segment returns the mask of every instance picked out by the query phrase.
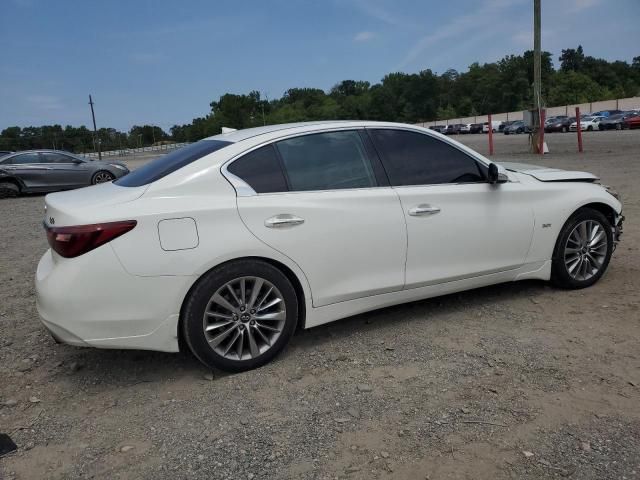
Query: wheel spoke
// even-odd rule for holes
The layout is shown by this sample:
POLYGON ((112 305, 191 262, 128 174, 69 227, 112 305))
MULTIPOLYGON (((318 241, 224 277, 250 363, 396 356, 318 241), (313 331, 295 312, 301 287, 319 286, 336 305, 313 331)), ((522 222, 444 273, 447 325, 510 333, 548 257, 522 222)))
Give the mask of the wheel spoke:
POLYGON ((242 358, 243 349, 244 345, 244 330, 240 330, 240 335, 238 339, 237 344, 236 353, 239 360, 243 359, 242 358))
POLYGON ((223 355, 226 356, 236 342, 238 338, 241 334, 240 330, 237 328, 235 328, 235 334, 228 344, 227 345, 223 355))
POLYGON ((233 323, 235 323, 231 320, 227 320, 229 321, 221 321, 210 324, 205 328, 205 331, 209 332, 233 323))
POLYGON ((258 315, 255 316, 255 319, 262 322, 263 321, 280 321, 285 320, 286 316, 286 312, 282 311, 278 311, 280 312, 262 314, 258 315))
POLYGON ((217 293, 213 296, 212 301, 222 307, 231 312, 235 312, 236 308, 232 305, 223 297, 218 293, 217 293))
POLYGON ((282 299, 281 299, 277 297, 275 298, 266 304, 256 309, 259 312, 265 310, 274 306, 282 302, 282 299))
POLYGON ((246 305, 246 279, 244 278, 243 277, 240 281, 240 288, 242 305, 246 305))
POLYGON ((224 314, 216 312, 208 311, 207 312, 206 310, 205 315, 212 317, 226 319, 231 319, 233 318, 232 315, 224 314))
POLYGON ((256 323, 256 325, 260 328, 267 329, 265 330, 276 332, 280 332, 280 329, 266 325, 260 324, 261 323, 256 323))
POLYGON ((250 327, 247 330, 247 334, 249 346, 250 353, 252 358, 259 356, 260 352, 255 340, 253 333, 254 328, 250 327))
POLYGON ((605 241, 605 245, 606 243, 606 236, 604 231, 600 231, 591 239, 589 243, 589 247, 594 248, 594 246, 600 244, 604 237, 605 241))
POLYGON ((270 287, 267 292, 259 303, 255 308, 255 309, 259 311, 262 308, 260 308, 271 293, 273 291, 273 287, 270 287))
POLYGON ((217 347, 221 342, 225 339, 235 330, 235 326, 231 326, 231 327, 212 339, 208 341, 210 346, 213 348, 217 347))
POLYGON ((256 301, 260 291, 261 290, 264 283, 264 280, 258 278, 258 279, 255 280, 252 290, 251 295, 251 297, 249 301, 248 308, 252 309, 256 301))
POLYGON ((265 343, 269 346, 271 346, 271 342, 270 341, 264 334, 256 325, 255 331, 260 335, 265 343))
POLYGON ((230 292, 238 307, 242 306, 243 305, 240 300, 237 296, 234 289, 231 285, 232 284, 227 284, 226 286, 228 291, 230 292))

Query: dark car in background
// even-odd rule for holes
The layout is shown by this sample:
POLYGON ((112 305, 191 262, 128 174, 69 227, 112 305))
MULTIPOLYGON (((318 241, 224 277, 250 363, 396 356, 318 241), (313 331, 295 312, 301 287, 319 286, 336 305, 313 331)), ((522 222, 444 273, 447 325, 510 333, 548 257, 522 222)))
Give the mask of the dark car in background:
POLYGON ((470 125, 469 133, 475 134, 479 133, 483 133, 483 123, 474 123, 470 125))
POLYGON ((463 124, 449 124, 446 129, 444 133, 448 135, 455 134, 460 134, 461 129, 463 126, 463 124))
POLYGON ((504 128, 503 133, 506 135, 513 134, 530 133, 530 128, 522 121, 516 121, 504 128))
POLYGON ((435 131, 439 133, 445 133, 447 126, 445 125, 433 125, 435 126, 430 126, 429 129, 435 131))
POLYGON ((637 115, 639 111, 632 110, 609 116, 601 121, 598 127, 600 131, 613 129, 620 130, 624 128, 624 124, 625 120, 632 117, 637 115))
POLYGON ((572 123, 576 121, 576 117, 558 117, 554 119, 549 123, 545 123, 544 131, 547 133, 560 132, 568 132, 572 123))
POLYGON ((112 181, 129 173, 128 168, 122 162, 98 161, 93 161, 79 157, 64 151, 48 150, 33 150, 9 154, 0 158, 0 197, 15 196, 24 193, 50 192, 78 188, 112 181))

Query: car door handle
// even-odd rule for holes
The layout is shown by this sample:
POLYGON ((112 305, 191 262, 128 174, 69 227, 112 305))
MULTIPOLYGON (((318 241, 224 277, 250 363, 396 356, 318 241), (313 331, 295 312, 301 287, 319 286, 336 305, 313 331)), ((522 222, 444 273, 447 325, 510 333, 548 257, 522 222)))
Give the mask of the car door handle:
POLYGON ((423 216, 437 214, 442 210, 438 207, 429 205, 430 204, 420 204, 410 209, 408 213, 412 216, 423 216))
POLYGON ((280 214, 266 219, 264 223, 266 227, 271 228, 282 228, 300 225, 300 224, 304 223, 304 219, 294 215, 290 214, 280 214))

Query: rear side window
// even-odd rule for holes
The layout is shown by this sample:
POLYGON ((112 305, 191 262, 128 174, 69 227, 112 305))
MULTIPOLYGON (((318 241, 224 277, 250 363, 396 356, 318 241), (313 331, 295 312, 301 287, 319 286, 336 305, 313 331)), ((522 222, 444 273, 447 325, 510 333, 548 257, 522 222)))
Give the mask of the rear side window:
POLYGON ((149 184, 160 179, 181 168, 195 161, 232 143, 231 142, 216 140, 203 140, 178 149, 173 152, 163 156, 141 167, 113 182, 117 185, 125 187, 135 187, 149 184))
POLYGON ((24 154, 17 155, 10 158, 8 163, 13 164, 26 164, 41 163, 41 159, 39 153, 26 153, 24 154))
POLYGON ((63 154, 53 153, 44 153, 40 155, 42 155, 43 163, 59 163, 68 164, 73 163, 73 159, 68 156, 63 154))
POLYGON ((357 131, 340 131, 313 134, 291 138, 277 142, 276 145, 281 157, 291 191, 333 190, 338 189, 364 188, 377 186, 376 178, 364 145, 357 131))
POLYGON ((275 149, 273 145, 268 145, 252 151, 230 164, 227 168, 229 172, 245 181, 248 184, 258 193, 270 193, 287 191, 287 186, 284 175, 280 166, 275 149))
POLYGON ((486 177, 477 162, 472 157, 441 140, 426 134, 399 130, 383 129, 372 129, 371 133, 376 147, 381 154, 383 163, 389 177, 392 186, 419 185, 484 182, 486 177))

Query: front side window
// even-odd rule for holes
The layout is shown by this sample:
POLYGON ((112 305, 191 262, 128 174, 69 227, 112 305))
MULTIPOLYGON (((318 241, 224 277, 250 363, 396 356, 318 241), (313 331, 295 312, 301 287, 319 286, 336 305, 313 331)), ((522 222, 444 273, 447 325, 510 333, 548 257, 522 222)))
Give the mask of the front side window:
POLYGON ((152 183, 189 164, 232 143, 232 142, 217 140, 202 140, 178 149, 155 160, 137 169, 113 182, 114 184, 125 187, 136 187, 152 183))
POLYGON ((357 131, 339 131, 306 135, 280 141, 276 145, 281 157, 291 191, 329 190, 373 187, 377 185, 373 169, 363 143, 357 131))
POLYGON ((462 183, 483 182, 487 179, 482 167, 471 157, 465 153, 441 140, 422 133, 399 130, 385 129, 370 129, 376 147, 381 155, 383 163, 392 186, 447 184, 452 183, 462 183))
POLYGON ((56 163, 67 164, 74 163, 72 158, 66 155, 57 153, 43 153, 42 155, 44 163, 56 163))
POLYGON ((38 153, 24 153, 26 154, 17 155, 11 158, 10 161, 11 164, 33 164, 41 162, 40 157, 38 153))
POLYGON ((287 191, 287 184, 279 162, 275 149, 273 145, 266 145, 250 152, 236 160, 227 167, 227 171, 240 178, 248 184, 258 193, 270 193, 287 191))

